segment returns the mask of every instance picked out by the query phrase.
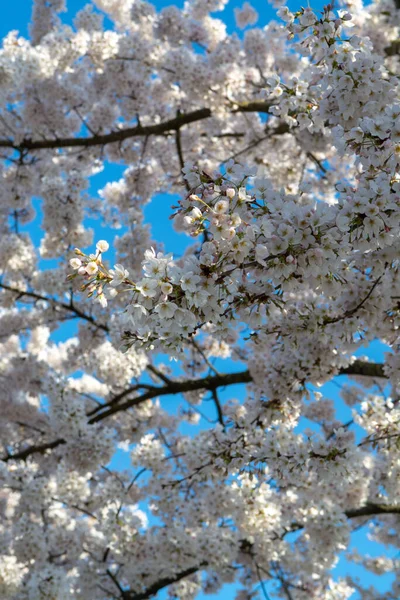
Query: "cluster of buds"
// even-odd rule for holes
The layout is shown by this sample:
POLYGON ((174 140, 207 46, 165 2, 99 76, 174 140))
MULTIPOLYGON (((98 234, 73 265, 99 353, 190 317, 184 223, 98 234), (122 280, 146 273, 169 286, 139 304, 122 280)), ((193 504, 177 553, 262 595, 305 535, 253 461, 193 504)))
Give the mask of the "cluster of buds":
POLYGON ((113 269, 108 269, 102 261, 102 254, 106 252, 109 248, 109 244, 103 240, 99 240, 96 245, 96 254, 91 254, 87 255, 77 248, 74 250, 77 257, 70 259, 70 265, 76 272, 69 275, 66 279, 71 280, 75 278, 79 275, 84 277, 87 281, 80 288, 80 292, 87 292, 88 299, 96 293, 96 298, 103 307, 107 307, 107 297, 112 298, 116 296, 118 292, 116 288, 122 284, 135 285, 128 278, 130 273, 120 264, 116 264, 113 269))

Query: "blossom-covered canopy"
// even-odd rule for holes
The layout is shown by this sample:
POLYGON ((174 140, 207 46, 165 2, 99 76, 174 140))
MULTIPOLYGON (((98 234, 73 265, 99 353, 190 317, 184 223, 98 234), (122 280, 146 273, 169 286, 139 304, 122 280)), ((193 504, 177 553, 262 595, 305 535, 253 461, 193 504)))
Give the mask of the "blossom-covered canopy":
POLYGON ((228 0, 187 0, 182 8, 171 6, 158 10, 145 0, 94 0, 77 13, 72 26, 63 24, 64 0, 35 0, 29 40, 11 31, 0 50, 0 375, 2 383, 0 438, 0 600, 146 600, 166 590, 171 598, 191 600, 200 593, 221 594, 226 584, 235 584, 236 599, 331 600, 397 600, 400 596, 400 578, 392 577, 384 593, 353 577, 333 574, 339 555, 375 574, 400 573, 400 440, 399 263, 400 241, 400 8, 392 0, 348 1, 316 11, 298 6, 297 13, 278 2, 276 19, 263 26, 263 17, 247 2, 235 7, 236 31, 230 34, 221 14, 228 0), (164 239, 154 239, 143 209, 159 193, 175 194, 171 214, 174 229, 188 242, 182 256, 172 256, 164 239), (124 166, 123 176, 94 194, 90 179, 112 164, 124 166), (352 530, 368 529, 377 556, 349 550, 352 530), (376 363, 363 356, 374 339, 385 345, 385 361, 376 363), (95 239, 91 225, 95 217, 105 228, 104 239, 95 239), (331 381, 341 389, 333 400, 324 385, 331 381))

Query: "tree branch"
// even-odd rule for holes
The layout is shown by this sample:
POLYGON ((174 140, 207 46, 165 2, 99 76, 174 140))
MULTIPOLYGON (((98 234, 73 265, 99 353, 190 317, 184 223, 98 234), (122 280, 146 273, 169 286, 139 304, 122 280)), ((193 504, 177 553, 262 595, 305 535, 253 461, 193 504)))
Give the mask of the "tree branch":
MULTIPOLYGON (((74 137, 34 140, 27 138, 23 139, 19 144, 10 139, 0 139, 0 147, 12 148, 21 151, 29 151, 47 149, 81 147, 104 146, 111 143, 119 143, 127 139, 137 137, 143 137, 153 135, 161 135, 173 131, 177 131, 183 126, 209 118, 213 115, 210 108, 202 108, 184 114, 180 114, 174 118, 168 120, 158 124, 144 126, 140 124, 130 128, 122 129, 105 134, 93 135, 89 137, 74 137)), ((253 112, 268 113, 272 104, 264 101, 252 101, 234 104, 231 113, 242 113, 253 112)), ((286 126, 286 132, 289 126, 286 126)))
POLYGON ((222 407, 219 399, 218 394, 216 389, 212 389, 212 397, 216 408, 218 421, 224 430, 225 430, 225 425, 223 415, 222 407))
POLYGON ((160 591, 164 588, 168 586, 178 582, 186 577, 198 572, 208 564, 203 563, 202 564, 192 567, 178 573, 174 576, 168 577, 163 578, 153 584, 144 591, 140 593, 128 592, 124 592, 124 599, 129 600, 146 600, 151 597, 156 595, 160 591))
MULTIPOLYGON (((233 385, 250 383, 252 380, 249 370, 239 372, 213 375, 201 378, 183 381, 171 381, 162 386, 149 387, 148 391, 143 394, 120 403, 126 396, 137 390, 137 386, 133 386, 124 390, 114 397, 106 404, 98 406, 88 413, 89 424, 97 423, 117 413, 138 405, 147 400, 162 396, 177 394, 204 389, 212 392, 218 388, 233 385)), ((338 375, 377 377, 385 378, 383 364, 365 362, 357 359, 353 364, 340 370, 338 375)), ((62 438, 38 445, 31 446, 19 452, 4 456, 1 460, 5 461, 14 460, 25 460, 29 456, 36 453, 41 453, 65 443, 62 438)))
POLYGON ((123 589, 119 582, 113 573, 108 569, 107 569, 106 573, 113 582, 118 589, 123 599, 130 597, 128 596, 127 596, 125 591, 123 589))
POLYGON ((374 281, 371 287, 365 297, 354 307, 346 311, 342 315, 335 317, 328 317, 323 320, 324 325, 336 323, 346 319, 353 316, 357 312, 361 309, 371 296, 375 289, 379 284, 383 276, 382 274, 374 281))
POLYGON ((62 308, 64 310, 74 314, 78 317, 89 322, 93 325, 107 333, 110 329, 105 325, 98 322, 90 315, 86 314, 72 303, 68 304, 56 299, 42 295, 38 293, 29 291, 25 291, 17 289, 2 283, 0 283, 0 288, 11 292, 17 295, 17 299, 24 297, 29 297, 38 300, 44 301, 56 307, 62 308))
MULTIPOLYGON (((204 562, 199 565, 187 569, 173 576, 163 578, 150 586, 144 591, 140 593, 128 592, 124 592, 123 596, 124 600, 147 600, 163 589, 207 567, 207 563, 204 562)), ((353 518, 369 516, 370 517, 388 514, 400 514, 400 505, 389 505, 369 503, 359 508, 346 511, 343 513, 349 518, 353 518)), ((285 592, 288 598, 291 596, 288 583, 280 578, 281 583, 285 588, 285 592)), ((302 527, 298 527, 295 531, 302 529, 302 527)))
POLYGON ((360 507, 356 509, 352 509, 345 511, 345 515, 349 518, 353 518, 371 516, 375 516, 387 514, 400 514, 400 505, 380 504, 368 503, 364 506, 360 507))
POLYGON ((49 442, 33 446, 30 446, 23 450, 12 454, 8 454, 0 459, 4 462, 7 462, 11 460, 25 460, 31 455, 36 453, 43 454, 47 451, 57 447, 57 446, 67 443, 64 439, 59 438, 59 439, 49 442))
MULTIPOLYGON (((213 375, 201 378, 183 381, 172 381, 164 386, 155 388, 140 396, 130 399, 123 403, 116 403, 114 398, 109 404, 96 407, 91 414, 101 413, 91 418, 89 423, 94 423, 102 420, 122 410, 125 410, 146 400, 165 395, 173 395, 203 389, 211 391, 215 390, 221 387, 238 384, 250 383, 252 380, 249 370, 239 372, 213 375)), ((370 363, 356 359, 353 364, 339 371, 338 375, 377 377, 385 378, 385 376, 382 363, 370 363)), ((126 396, 128 392, 121 392, 121 399, 126 396)))
MULTIPOLYGON (((400 40, 395 40, 391 42, 389 46, 385 47, 384 50, 385 54, 390 57, 395 55, 400 54, 400 40)), ((398 8, 400 8, 400 0, 394 0, 399 4, 398 8)))
POLYGON ((182 393, 204 389, 212 391, 220 387, 237 384, 248 383, 252 380, 248 370, 240 372, 216 375, 212 375, 202 378, 183 381, 171 381, 171 383, 161 387, 155 387, 142 395, 128 400, 123 403, 113 404, 109 403, 100 407, 96 407, 91 414, 98 413, 89 420, 90 424, 100 421, 120 411, 126 410, 147 400, 161 396, 168 395, 174 395, 182 393))
MULTIPOLYGON (((181 139, 180 128, 177 128, 175 132, 175 140, 177 151, 178 158, 180 166, 181 172, 182 173, 184 166, 184 162, 185 164, 183 153, 181 139)), ((190 192, 190 186, 187 180, 185 179, 184 178, 184 183, 187 191, 190 192)), ((180 111, 178 109, 177 114, 177 118, 181 115, 180 111)))
POLYGON ((384 363, 376 363, 359 360, 355 360, 350 366, 343 368, 339 371, 339 375, 358 376, 362 376, 376 378, 387 378, 384 371, 384 363))

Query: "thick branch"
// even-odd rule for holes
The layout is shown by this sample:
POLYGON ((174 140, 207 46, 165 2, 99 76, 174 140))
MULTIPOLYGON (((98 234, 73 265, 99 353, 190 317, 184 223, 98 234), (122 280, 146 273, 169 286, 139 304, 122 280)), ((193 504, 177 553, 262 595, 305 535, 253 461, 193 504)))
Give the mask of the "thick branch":
POLYGON ((384 366, 382 363, 378 363, 368 362, 360 360, 356 360, 348 367, 341 369, 339 373, 340 375, 359 376, 363 376, 375 378, 385 378, 387 377, 384 372, 384 366))
POLYGON ((174 131, 187 124, 205 119, 211 117, 211 110, 207 108, 203 108, 155 125, 151 125, 145 126, 139 125, 105 134, 100 134, 88 137, 73 137, 38 140, 24 139, 21 143, 16 144, 11 140, 0 139, 0 147, 9 147, 24 151, 73 147, 81 147, 104 146, 111 143, 119 143, 129 138, 156 135, 161 135, 170 131, 174 131))
MULTIPOLYGON (((177 131, 183 126, 206 119, 212 116, 212 112, 210 108, 202 108, 185 114, 180 114, 174 118, 158 124, 144 126, 140 124, 130 128, 122 129, 105 134, 94 135, 89 137, 73 137, 37 140, 33 140, 26 138, 18 144, 10 139, 0 139, 0 147, 12 148, 21 151, 28 151, 46 149, 82 147, 104 146, 111 143, 119 143, 127 139, 137 137, 145 137, 153 135, 162 135, 169 132, 177 131)), ((268 113, 271 106, 270 103, 263 101, 255 101, 251 102, 245 102, 233 106, 232 113, 249 112, 257 112, 268 113)), ((287 125, 284 132, 288 130, 287 125)))
MULTIPOLYGON (((146 400, 165 395, 173 395, 203 389, 212 391, 225 386, 249 383, 252 381, 250 372, 247 370, 234 373, 220 374, 197 379, 182 381, 174 381, 162 387, 155 387, 144 394, 135 398, 129 399, 122 403, 112 401, 106 405, 96 407, 91 414, 96 414, 88 423, 94 423, 104 419, 122 410, 126 410, 146 400)), ((384 378, 383 364, 377 363, 372 363, 356 360, 353 364, 340 370, 338 375, 378 377, 384 378)), ((121 400, 129 391, 121 393, 121 400)))
POLYGON ((207 566, 205 562, 201 564, 187 569, 178 573, 174 576, 168 577, 161 579, 152 585, 143 592, 139 593, 125 592, 123 596, 124 600, 146 600, 154 596, 160 591, 166 587, 173 584, 178 582, 183 579, 199 571, 204 567, 207 566))
MULTIPOLYGON (((99 406, 88 413, 89 425, 101 421, 117 413, 138 405, 147 400, 163 396, 174 395, 191 391, 202 390, 214 391, 221 387, 233 385, 250 383, 252 380, 249 370, 239 372, 213 375, 201 378, 183 381, 171 381, 162 386, 150 387, 148 391, 141 395, 129 399, 124 402, 119 402, 135 391, 137 387, 126 389, 110 400, 107 404, 99 406)), ((383 364, 366 362, 358 360, 351 365, 339 371, 339 375, 378 377, 384 378, 383 364)), ((36 453, 42 453, 66 442, 61 438, 57 440, 29 447, 19 452, 3 457, 2 461, 17 460, 25 460, 29 456, 36 453)))
POLYGON ((220 387, 237 384, 249 383, 252 379, 248 370, 240 372, 208 376, 207 377, 183 381, 171 381, 171 383, 161 387, 155 387, 144 394, 140 396, 126 400, 125 402, 116 404, 112 401, 106 405, 96 407, 91 414, 98 413, 89 420, 90 424, 100 421, 121 411, 126 410, 147 400, 161 396, 178 394, 203 389, 213 391, 220 387))
POLYGON ((66 443, 64 439, 59 438, 59 439, 49 442, 33 446, 30 446, 23 450, 22 451, 7 455, 0 460, 7 462, 11 460, 25 460, 31 455, 36 453, 41 454, 58 446, 66 443))
POLYGON ((371 503, 367 503, 366 505, 358 508, 345 511, 346 516, 349 518, 365 517, 382 515, 387 514, 400 514, 400 505, 379 504, 371 503))
MULTIPOLYGON (((398 54, 400 54, 400 40, 395 40, 390 43, 390 45, 385 48, 384 51, 387 56, 394 56, 398 54)), ((400 8, 400 0, 395 0, 399 2, 399 6, 400 8)))

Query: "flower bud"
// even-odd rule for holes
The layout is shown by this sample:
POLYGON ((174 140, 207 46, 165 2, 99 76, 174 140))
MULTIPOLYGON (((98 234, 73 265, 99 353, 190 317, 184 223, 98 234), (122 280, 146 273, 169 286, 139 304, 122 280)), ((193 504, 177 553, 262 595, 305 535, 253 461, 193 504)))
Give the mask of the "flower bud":
POLYGON ((70 266, 75 270, 79 269, 81 267, 82 263, 80 259, 76 258, 71 258, 69 262, 70 266))
POLYGON ((103 240, 101 240, 97 242, 96 247, 101 253, 105 252, 109 249, 109 245, 107 241, 103 240))

